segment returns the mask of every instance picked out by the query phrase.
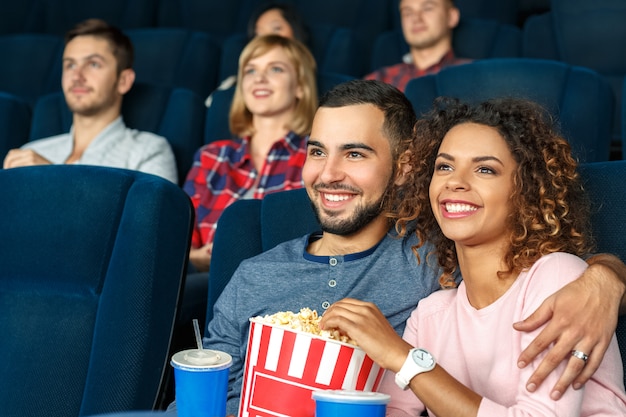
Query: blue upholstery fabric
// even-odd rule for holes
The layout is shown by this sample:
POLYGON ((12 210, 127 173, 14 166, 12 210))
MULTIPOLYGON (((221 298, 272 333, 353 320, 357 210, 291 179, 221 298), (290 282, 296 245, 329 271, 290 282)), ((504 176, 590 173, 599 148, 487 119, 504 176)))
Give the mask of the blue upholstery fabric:
POLYGON ((77 23, 88 18, 100 18, 120 28, 125 29, 156 26, 157 5, 155 0, 66 0, 41 0, 42 13, 39 17, 42 22, 42 32, 54 34, 63 35, 77 23))
POLYGON ((537 16, 531 16, 525 22, 523 32, 523 55, 527 57, 554 59, 573 65, 585 66, 594 70, 606 77, 610 84, 616 101, 616 110, 613 129, 613 140, 619 143, 621 139, 621 132, 619 120, 619 110, 622 105, 622 80, 626 73, 626 27, 623 23, 626 19, 626 2, 619 0, 552 0, 550 12, 537 16))
POLYGON ((3 161, 8 151, 14 148, 19 148, 28 141, 31 118, 31 108, 27 102, 15 96, 5 93, 0 92, 0 163, 3 161))
MULTIPOLYGON (((522 31, 513 25, 503 24, 496 21, 473 18, 463 18, 453 33, 453 49, 457 57, 476 59, 503 57, 517 57, 521 56, 522 31)), ((372 71, 401 62, 403 55, 409 52, 409 48, 400 29, 383 32, 377 37, 373 47, 370 69, 372 71)))
POLYGON ((212 105, 206 109, 205 116, 204 136, 203 137, 204 145, 217 140, 228 139, 233 137, 230 131, 229 122, 229 113, 232 100, 234 95, 235 87, 231 87, 225 90, 217 90, 212 93, 212 105))
MULTIPOLYGON (((622 104, 621 108, 621 112, 619 118, 621 125, 622 145, 626 142, 626 128, 626 107, 622 104)), ((622 82, 622 92, 621 96, 624 97, 626 96, 626 75, 622 82)), ((626 147, 622 146, 622 158, 626 160, 626 147)))
MULTIPOLYGON (((174 88, 136 83, 124 98, 122 106, 122 116, 127 126, 135 129, 152 132, 166 138, 172 147, 176 160, 180 183, 184 180, 193 160, 194 153, 202 144, 203 136, 205 106, 201 97, 189 90, 180 88, 174 88)), ((62 93, 57 93, 40 98, 35 106, 30 135, 31 140, 42 138, 68 132, 72 123, 72 116, 66 104, 62 93)))
MULTIPOLYGON (((229 123, 229 116, 230 106, 234 95, 235 87, 231 87, 225 90, 216 90, 212 95, 212 103, 210 107, 206 109, 204 136, 204 143, 207 144, 216 140, 227 139, 234 137, 230 132, 229 123)), ((336 73, 318 73, 317 78, 318 95, 320 96, 338 84, 354 79, 352 76, 336 73)))
MULTIPOLYGON (((598 163, 584 164, 579 167, 593 206, 592 225, 598 253, 611 253, 626 261, 626 219, 623 208, 626 203, 626 187, 623 180, 626 175, 626 161, 611 161, 598 163)), ((624 366, 625 383, 626 385, 626 317, 622 316, 619 320, 616 332, 624 366)))
POLYGON ((378 34, 391 28, 390 24, 391 20, 390 11, 387 2, 379 0, 319 0, 315 1, 305 0, 291 0, 295 5, 307 24, 312 25, 318 23, 328 24, 339 27, 343 27, 351 29, 355 33, 359 40, 361 40, 369 47, 378 34))
POLYGON ((168 363, 168 351, 188 255, 193 217, 193 209, 186 195, 174 184, 155 176, 138 172, 91 166, 58 165, 21 168, 0 171, 0 188, 3 192, 0 214, 3 236, 0 241, 0 330, 3 335, 0 351, 3 361, 0 383, 0 415, 7 417, 43 416, 54 417, 82 416, 99 413, 152 408, 157 397, 163 372, 168 363))
POLYGON ((0 3, 0 34, 27 33, 42 32, 43 26, 41 4, 41 0, 23 0, 18 2, 5 1, 0 3))
POLYGON ((254 0, 238 0, 218 1, 196 0, 158 0, 158 5, 157 27, 180 27, 196 31, 202 31, 210 33, 223 40, 230 34, 245 32, 248 20, 258 2, 254 0))
POLYGON ((23 98, 33 104, 39 96, 61 90, 62 57, 64 46, 63 39, 57 35, 26 33, 0 36, 0 56, 4 57, 0 67, 0 91, 5 91, 23 98))
POLYGON ((262 200, 240 200, 234 203, 225 210, 220 218, 215 237, 209 279, 206 324, 214 317, 212 307, 242 260, 249 258, 272 248, 280 243, 320 229, 310 204, 308 197, 304 189, 298 189, 269 194, 262 200))
POLYGON ((202 97, 206 97, 217 86, 219 65, 221 52, 219 41, 207 33, 192 31, 180 28, 146 28, 125 30, 133 43, 135 52, 134 67, 137 75, 137 82, 170 87, 178 87, 190 89, 202 97))
POLYGON ((613 106, 613 98, 609 86, 604 78, 592 70, 555 61, 520 58, 484 59, 470 64, 446 68, 439 73, 414 79, 409 82, 405 92, 418 115, 431 109, 433 100, 439 96, 451 96, 462 100, 476 102, 496 97, 515 96, 534 100, 542 104, 555 115, 564 135, 570 142, 576 156, 583 162, 605 161, 609 159, 613 106))

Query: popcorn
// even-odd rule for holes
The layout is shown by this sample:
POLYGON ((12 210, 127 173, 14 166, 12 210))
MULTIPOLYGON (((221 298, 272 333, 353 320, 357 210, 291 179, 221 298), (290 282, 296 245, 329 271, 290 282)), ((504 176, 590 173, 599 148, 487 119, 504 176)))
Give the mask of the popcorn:
POLYGON ((326 330, 320 330, 319 323, 321 319, 316 310, 308 308, 303 308, 297 313, 289 311, 278 312, 274 314, 257 318, 268 324, 276 325, 299 331, 305 332, 325 338, 351 344, 357 346, 356 342, 347 336, 340 333, 338 329, 326 330))

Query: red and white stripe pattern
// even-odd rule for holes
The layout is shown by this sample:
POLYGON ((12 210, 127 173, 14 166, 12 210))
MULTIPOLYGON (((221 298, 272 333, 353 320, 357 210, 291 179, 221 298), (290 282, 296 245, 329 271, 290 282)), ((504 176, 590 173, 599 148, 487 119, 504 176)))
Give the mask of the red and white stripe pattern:
POLYGON ((239 414, 240 417, 267 417, 271 416, 314 417, 315 411, 315 404, 311 396, 314 389, 343 389, 367 391, 375 391, 378 387, 384 371, 358 348, 347 344, 292 330, 251 319, 250 329, 239 414))

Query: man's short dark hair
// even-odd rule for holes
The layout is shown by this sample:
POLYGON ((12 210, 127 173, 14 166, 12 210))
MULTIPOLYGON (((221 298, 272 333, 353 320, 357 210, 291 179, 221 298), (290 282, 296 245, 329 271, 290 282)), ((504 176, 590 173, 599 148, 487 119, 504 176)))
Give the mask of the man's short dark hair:
POLYGON ((85 20, 79 23, 66 33, 65 38, 66 46, 70 41, 79 36, 92 36, 104 39, 110 44, 112 52, 117 61, 117 67, 118 75, 122 71, 126 69, 132 68, 134 57, 134 51, 131 39, 118 28, 109 24, 103 20, 94 18, 85 20))
POLYGON ((399 157, 399 148, 402 142, 408 140, 412 137, 413 129, 416 122, 416 116, 411 103, 404 94, 395 87, 381 81, 356 79, 338 85, 321 97, 319 107, 335 108, 363 104, 369 104, 373 105, 382 111, 384 115, 383 132, 390 141, 394 158, 399 157))

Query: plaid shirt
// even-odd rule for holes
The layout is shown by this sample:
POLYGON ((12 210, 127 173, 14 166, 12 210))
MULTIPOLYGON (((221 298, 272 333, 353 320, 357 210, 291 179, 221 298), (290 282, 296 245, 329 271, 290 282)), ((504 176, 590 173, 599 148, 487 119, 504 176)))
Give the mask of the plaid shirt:
POLYGON ((462 58, 456 58, 451 49, 439 62, 425 69, 420 69, 416 67, 409 56, 408 62, 405 62, 390 66, 385 67, 369 74, 364 79, 381 81, 392 85, 404 92, 407 84, 411 79, 431 74, 435 74, 445 67, 471 62, 471 60, 462 58))
POLYGON ((307 139, 291 132, 273 144, 260 173, 257 173, 251 157, 248 137, 214 142, 204 146, 196 152, 193 165, 188 174, 183 189, 191 197, 196 213, 196 222, 192 238, 192 246, 197 248, 213 241, 218 220, 224 209, 237 200, 244 198, 261 199, 267 194, 284 190, 303 188, 301 173, 306 156, 307 139))

